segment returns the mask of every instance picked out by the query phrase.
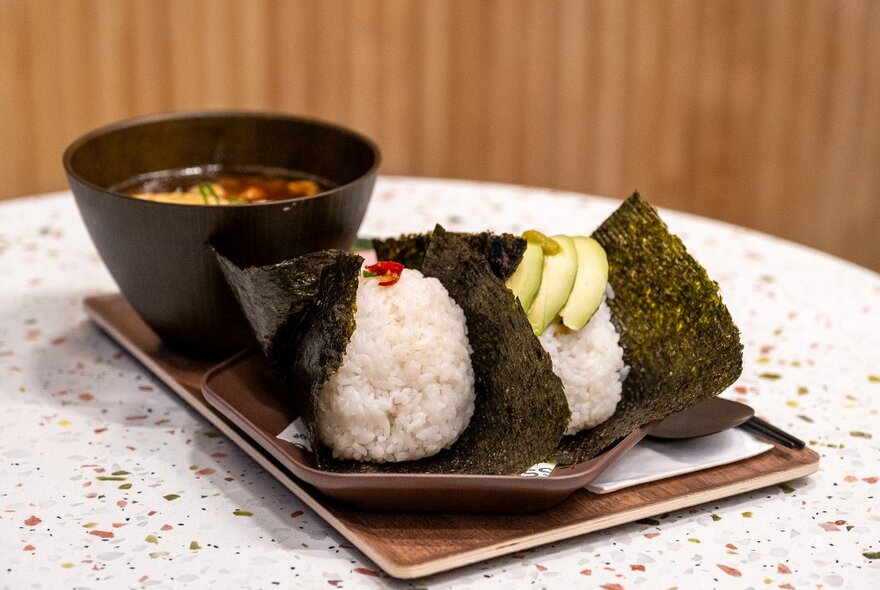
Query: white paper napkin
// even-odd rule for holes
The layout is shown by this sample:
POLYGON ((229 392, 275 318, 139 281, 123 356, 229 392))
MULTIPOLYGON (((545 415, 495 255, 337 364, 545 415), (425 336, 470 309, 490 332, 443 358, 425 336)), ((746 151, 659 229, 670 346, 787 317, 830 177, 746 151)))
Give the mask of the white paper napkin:
POLYGON ((742 429, 732 428, 720 433, 699 438, 682 440, 659 440, 648 438, 642 440, 585 487, 588 491, 599 494, 607 493, 631 486, 727 464, 755 456, 773 448, 772 444, 761 441, 742 429))

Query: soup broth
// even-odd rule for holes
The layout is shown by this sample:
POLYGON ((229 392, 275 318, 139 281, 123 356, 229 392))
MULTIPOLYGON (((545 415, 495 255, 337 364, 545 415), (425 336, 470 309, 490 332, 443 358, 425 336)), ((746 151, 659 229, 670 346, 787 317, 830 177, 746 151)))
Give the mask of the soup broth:
POLYGON ((260 168, 230 169, 215 167, 197 167, 163 171, 140 176, 115 187, 111 190, 140 199, 170 203, 200 205, 247 205, 312 196, 334 187, 332 183, 314 176, 278 168, 260 168))

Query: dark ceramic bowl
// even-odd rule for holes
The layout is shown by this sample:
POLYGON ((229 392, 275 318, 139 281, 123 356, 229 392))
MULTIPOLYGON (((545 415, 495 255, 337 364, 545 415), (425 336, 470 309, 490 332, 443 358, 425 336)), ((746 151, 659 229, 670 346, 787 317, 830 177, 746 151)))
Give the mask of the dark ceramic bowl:
POLYGON ((197 112, 149 116, 118 122, 91 132, 73 142, 63 154, 65 170, 83 220, 98 251, 126 299, 169 348, 192 357, 219 358, 248 346, 255 340, 218 267, 211 244, 241 265, 268 264, 311 251, 331 248, 348 249, 354 241, 372 192, 381 155, 372 141, 352 131, 320 121, 278 114, 245 112, 197 112), (312 197, 240 206, 181 205, 142 200, 116 193, 112 189, 139 175, 158 171, 208 165, 235 168, 261 166, 293 170, 326 179, 336 186, 312 197))

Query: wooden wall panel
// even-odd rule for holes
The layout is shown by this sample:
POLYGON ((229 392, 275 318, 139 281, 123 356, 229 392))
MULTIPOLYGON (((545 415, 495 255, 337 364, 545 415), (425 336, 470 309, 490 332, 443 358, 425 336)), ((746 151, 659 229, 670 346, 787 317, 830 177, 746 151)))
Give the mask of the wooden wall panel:
POLYGON ((395 0, 0 0, 0 198, 64 188, 59 156, 70 140, 95 126, 133 115, 173 110, 232 107, 289 111, 336 120, 373 136, 383 148, 385 173, 471 178, 562 188, 622 197, 637 187, 653 202, 752 227, 824 249, 880 271, 880 3, 870 0, 453 0, 417 2, 395 0))
MULTIPOLYGON (((35 192, 36 188, 34 178, 28 171, 35 156, 32 146, 29 150, 24 121, 31 119, 32 115, 27 107, 30 103, 30 97, 28 80, 30 73, 25 34, 12 34, 14 27, 23 27, 26 20, 26 6, 22 3, 11 3, 0 8, 0 197, 8 197, 24 192, 35 192)), ((61 179, 55 178, 56 185, 61 179)))

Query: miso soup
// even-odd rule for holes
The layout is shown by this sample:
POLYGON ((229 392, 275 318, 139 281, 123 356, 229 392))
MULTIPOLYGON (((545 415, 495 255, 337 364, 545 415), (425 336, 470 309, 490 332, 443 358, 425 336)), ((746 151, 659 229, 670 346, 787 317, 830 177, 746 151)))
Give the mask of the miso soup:
POLYGON ((214 166, 206 166, 169 170, 142 175, 116 186, 112 190, 135 198, 168 203, 198 205, 247 205, 312 196, 334 187, 333 183, 313 176, 278 168, 252 167, 231 169, 214 166))

